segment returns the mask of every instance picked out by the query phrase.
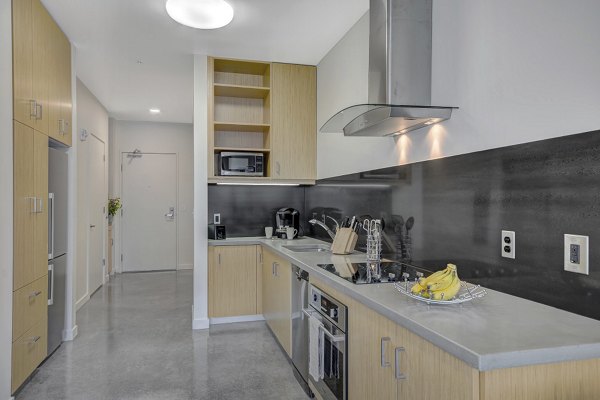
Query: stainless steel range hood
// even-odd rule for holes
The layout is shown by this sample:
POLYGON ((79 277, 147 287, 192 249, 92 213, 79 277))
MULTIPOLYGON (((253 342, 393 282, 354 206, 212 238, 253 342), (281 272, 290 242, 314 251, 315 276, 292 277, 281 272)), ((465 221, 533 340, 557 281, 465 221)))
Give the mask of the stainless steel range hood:
POLYGON ((345 136, 391 136, 401 134, 449 119, 454 107, 431 106, 432 15, 432 0, 370 0, 370 14, 368 103, 351 106, 337 113, 321 128, 321 132, 343 132, 345 136))

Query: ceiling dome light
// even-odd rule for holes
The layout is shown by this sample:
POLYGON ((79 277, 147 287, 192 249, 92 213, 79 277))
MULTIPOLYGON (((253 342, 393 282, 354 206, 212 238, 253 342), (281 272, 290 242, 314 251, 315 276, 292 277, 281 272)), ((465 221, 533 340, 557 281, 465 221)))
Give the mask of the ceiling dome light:
POLYGON ((198 29, 216 29, 227 25, 232 21, 234 12, 232 6, 223 0, 167 0, 166 5, 166 10, 170 17, 181 24, 198 29))

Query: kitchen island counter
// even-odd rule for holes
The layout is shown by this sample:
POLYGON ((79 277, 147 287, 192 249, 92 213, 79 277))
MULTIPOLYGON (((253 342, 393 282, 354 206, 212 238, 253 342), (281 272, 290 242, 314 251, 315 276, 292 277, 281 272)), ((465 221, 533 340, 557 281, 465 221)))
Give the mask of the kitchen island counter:
POLYGON ((310 238, 287 240, 246 237, 221 240, 209 240, 209 246, 222 246, 263 245, 308 272, 314 277, 418 335, 477 369, 481 371, 548 363, 600 358, 600 321, 592 319, 521 298, 488 289, 486 297, 458 305, 428 305, 399 293, 391 283, 356 285, 318 267, 317 264, 332 263, 332 257, 341 257, 351 262, 365 262, 365 255, 361 253, 344 256, 335 256, 326 252, 295 252, 283 247, 293 244, 322 244, 326 242, 310 238))

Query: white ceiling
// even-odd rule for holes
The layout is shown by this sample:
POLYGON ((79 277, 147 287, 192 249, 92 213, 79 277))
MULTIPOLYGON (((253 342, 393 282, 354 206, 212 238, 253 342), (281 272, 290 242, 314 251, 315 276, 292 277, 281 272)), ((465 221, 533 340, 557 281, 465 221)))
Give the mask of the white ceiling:
POLYGON ((182 26, 169 18, 165 10, 165 0, 41 0, 77 49, 76 67, 77 75, 96 96, 114 118, 128 120, 192 123, 193 91, 193 54, 204 54, 226 57, 274 61, 316 65, 322 58, 368 9, 368 0, 228 0, 236 12, 230 25, 217 30, 203 31, 182 26), (161 108, 162 113, 156 116, 149 114, 148 109, 153 107, 161 108))

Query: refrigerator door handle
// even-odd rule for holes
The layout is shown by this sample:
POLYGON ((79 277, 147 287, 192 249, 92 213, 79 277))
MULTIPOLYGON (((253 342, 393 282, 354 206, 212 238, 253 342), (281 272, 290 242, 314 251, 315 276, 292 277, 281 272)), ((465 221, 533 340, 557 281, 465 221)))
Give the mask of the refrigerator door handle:
POLYGON ((48 267, 48 304, 49 306, 53 305, 54 301, 54 264, 49 262, 48 267))
POLYGON ((49 213, 48 220, 49 224, 48 231, 48 241, 49 239, 48 248, 49 252, 48 253, 48 258, 49 260, 54 258, 54 232, 55 220, 54 215, 55 217, 54 202, 54 193, 49 193, 48 198, 48 205, 49 213))

